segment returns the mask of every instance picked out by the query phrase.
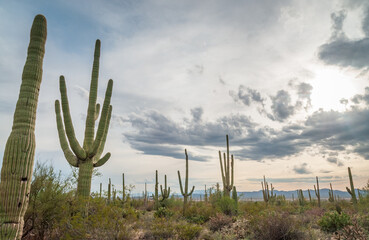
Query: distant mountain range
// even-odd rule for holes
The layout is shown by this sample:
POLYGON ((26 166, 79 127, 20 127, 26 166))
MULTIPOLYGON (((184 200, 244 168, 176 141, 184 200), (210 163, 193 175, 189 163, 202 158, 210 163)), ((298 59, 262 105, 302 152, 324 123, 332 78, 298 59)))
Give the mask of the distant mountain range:
MULTIPOLYGON (((260 191, 253 191, 237 192, 240 199, 240 200, 251 201, 262 201, 263 199, 262 190, 258 190, 260 191)), ((284 195, 287 199, 291 200, 292 198, 297 199, 297 192, 296 190, 292 191, 284 191, 274 190, 274 192, 277 196, 284 195)), ((351 199, 351 196, 346 191, 334 190, 334 195, 341 199, 351 199)), ((204 190, 195 190, 192 197, 194 199, 199 199, 204 197, 204 190)), ((328 199, 329 195, 329 189, 327 188, 323 188, 325 189, 320 189, 321 200, 322 199, 328 199)), ((306 200, 310 199, 309 198, 308 190, 303 190, 303 193, 306 200)), ((312 199, 316 199, 316 196, 314 190, 310 190, 310 192, 312 199)), ((142 197, 142 194, 133 194, 133 197, 142 197)), ((153 193, 148 193, 148 195, 150 198, 153 193)), ((177 193, 176 196, 181 197, 182 195, 177 193)), ((364 194, 362 190, 361 193, 363 193, 364 194)), ((159 194, 160 196, 160 191, 159 194)))

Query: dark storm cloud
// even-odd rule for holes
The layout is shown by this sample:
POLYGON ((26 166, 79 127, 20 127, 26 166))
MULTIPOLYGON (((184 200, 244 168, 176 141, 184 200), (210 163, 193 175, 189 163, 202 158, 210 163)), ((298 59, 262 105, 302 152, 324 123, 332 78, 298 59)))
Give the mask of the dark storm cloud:
POLYGON ((361 68, 368 67, 369 59, 369 15, 368 7, 364 13, 364 18, 362 22, 362 28, 366 36, 362 39, 354 40, 348 39, 342 29, 343 25, 346 15, 346 11, 341 11, 337 13, 332 13, 331 18, 333 23, 332 26, 332 33, 329 42, 324 44, 319 47, 318 57, 327 64, 333 65, 337 65, 342 67, 346 67, 350 66, 356 68, 361 68))
POLYGON ((238 102, 239 101, 243 103, 244 105, 249 106, 250 106, 251 102, 255 102, 264 105, 264 100, 261 96, 260 92, 259 92, 256 90, 250 88, 243 85, 240 85, 237 93, 234 91, 230 91, 229 94, 232 98, 233 96, 234 101, 238 102))
POLYGON ((307 174, 311 173, 311 171, 307 169, 307 163, 304 163, 299 166, 294 166, 293 170, 295 173, 302 174, 307 174))
MULTIPOLYGON (((186 146, 201 146, 224 147, 226 134, 230 135, 230 147, 237 147, 237 150, 231 150, 237 159, 261 161, 268 159, 279 159, 296 155, 311 147, 319 148, 329 153, 329 157, 336 157, 335 152, 356 153, 369 161, 369 126, 367 122, 369 118, 369 109, 353 108, 345 112, 329 111, 320 110, 314 113, 303 122, 288 125, 278 130, 268 127, 264 127, 254 122, 248 117, 244 115, 232 115, 219 118, 211 122, 200 120, 203 113, 202 108, 192 109, 192 121, 185 120, 176 122, 155 111, 147 112, 142 115, 132 115, 123 121, 130 123, 136 132, 125 132, 124 135, 132 147, 145 153, 168 156, 177 156, 181 151, 174 149, 167 150, 163 145, 182 148, 186 146)), ((336 164, 341 165, 339 160, 336 164)))
POLYGON ((365 89, 365 93, 363 94, 357 94, 350 100, 356 104, 359 104, 363 102, 368 105, 369 105, 369 87, 366 87, 365 89))

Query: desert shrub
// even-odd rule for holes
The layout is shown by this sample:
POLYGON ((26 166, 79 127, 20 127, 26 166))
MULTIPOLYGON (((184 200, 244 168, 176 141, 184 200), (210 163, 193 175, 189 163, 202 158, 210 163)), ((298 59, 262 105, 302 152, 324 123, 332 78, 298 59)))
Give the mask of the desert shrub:
POLYGON ((227 196, 224 196, 217 201, 216 205, 222 212, 223 213, 230 216, 238 214, 237 213, 237 207, 235 201, 227 196))
POLYGON ((334 232, 341 229, 346 226, 350 224, 350 216, 343 212, 340 214, 336 211, 332 212, 329 212, 325 213, 323 217, 318 221, 318 224, 323 231, 330 232, 334 232))
POLYGON ((29 199, 29 205, 24 217, 24 222, 23 239, 42 239, 49 238, 52 236, 54 229, 57 224, 63 217, 64 213, 61 206, 65 205, 74 198, 72 192, 70 192, 70 185, 68 179, 62 179, 61 174, 55 172, 52 166, 48 166, 37 162, 34 170, 29 199))
POLYGON ((221 229, 221 231, 222 235, 231 237, 231 236, 236 238, 234 239, 243 239, 250 235, 251 233, 250 228, 251 230, 251 225, 249 220, 245 218, 237 218, 232 224, 221 229))
POLYGON ((174 213, 167 208, 163 207, 160 207, 154 214, 155 217, 160 218, 167 218, 173 216, 174 213))
POLYGON ((187 240, 195 239, 195 238, 199 236, 202 229, 202 227, 197 225, 184 222, 183 223, 179 223, 176 227, 176 228, 178 239, 187 240))
POLYGON ((364 240, 368 239, 368 236, 362 226, 360 226, 356 220, 353 220, 351 225, 347 225, 337 232, 336 236, 336 239, 357 240, 364 240))
POLYGON ((233 221, 232 217, 219 213, 218 213, 213 217, 211 217, 208 223, 209 225, 209 229, 214 232, 217 231, 221 230, 224 227, 229 226, 231 225, 233 221))
POLYGON ((262 240, 286 240, 305 239, 303 232, 299 229, 301 228, 298 222, 292 216, 287 213, 268 212, 261 215, 263 216, 255 217, 252 222, 253 239, 262 240))
POLYGON ((215 215, 216 213, 216 209, 209 204, 202 202, 195 202, 187 208, 186 215, 186 219, 190 222, 198 224, 202 224, 206 222, 210 219, 210 217, 215 215))
POLYGON ((175 224, 172 222, 164 218, 156 218, 153 222, 150 228, 150 231, 146 232, 145 235, 145 239, 167 239, 171 237, 175 236, 175 224))

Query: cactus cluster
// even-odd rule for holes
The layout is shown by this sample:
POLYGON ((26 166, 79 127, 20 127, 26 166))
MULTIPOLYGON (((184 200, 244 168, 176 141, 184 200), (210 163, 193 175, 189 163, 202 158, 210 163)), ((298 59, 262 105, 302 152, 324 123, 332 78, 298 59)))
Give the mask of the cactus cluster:
POLYGON ((46 18, 41 15, 37 15, 34 19, 31 29, 29 47, 28 45, 27 58, 23 69, 22 80, 19 95, 14 114, 12 130, 5 146, 1 171, 0 192, 0 239, 21 239, 24 222, 23 217, 27 208, 33 170, 35 149, 35 126, 36 114, 40 85, 41 85, 43 69, 42 70, 47 32, 46 18))
POLYGON ((219 152, 219 156, 221 171, 223 186, 223 192, 224 196, 226 196, 230 197, 230 193, 233 187, 234 181, 234 162, 233 155, 231 155, 231 161, 230 163, 229 146, 229 139, 227 134, 226 137, 227 152, 223 154, 223 163, 222 160, 222 155, 220 150, 219 152))
POLYGON ((191 196, 195 188, 195 186, 193 186, 191 191, 189 193, 188 188, 188 156, 187 151, 185 148, 186 164, 186 169, 185 182, 185 186, 183 190, 183 188, 180 173, 179 169, 178 172, 177 170, 180 187, 181 193, 182 194, 184 198, 183 210, 183 214, 184 216, 187 208, 187 205, 188 197, 191 196))
POLYGON ((263 177, 263 181, 261 182, 262 188, 263 198, 265 203, 269 203, 274 201, 276 197, 276 194, 274 194, 274 188, 272 184, 271 185, 270 190, 269 187, 268 181, 267 183, 264 175, 263 177))

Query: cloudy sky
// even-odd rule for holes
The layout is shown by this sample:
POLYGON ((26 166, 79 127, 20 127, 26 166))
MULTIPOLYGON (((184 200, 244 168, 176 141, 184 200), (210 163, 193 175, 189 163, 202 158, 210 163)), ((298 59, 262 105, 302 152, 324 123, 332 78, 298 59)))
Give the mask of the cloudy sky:
POLYGON ((0 2, 0 119, 0 152, 3 153, 6 140, 10 132, 29 40, 29 31, 35 14, 43 14, 48 20, 48 30, 43 79, 39 99, 36 128, 37 151, 35 161, 48 162, 68 176, 71 171, 59 145, 54 112, 54 100, 60 98, 58 83, 59 76, 64 75, 66 79, 73 122, 79 142, 83 140, 95 39, 102 41, 98 100, 102 102, 107 83, 110 78, 114 80, 112 121, 105 151, 111 152, 112 158, 99 169, 103 176, 93 179, 93 190, 97 190, 101 181, 106 186, 109 176, 117 187, 121 188, 121 173, 125 173, 126 183, 135 185, 135 192, 141 192, 146 181, 152 189, 156 168, 162 182, 166 173, 170 185, 175 192, 179 192, 177 170, 185 171, 184 148, 190 153, 190 184, 201 190, 205 183, 209 186, 221 181, 218 150, 225 151, 225 135, 229 134, 231 150, 235 157, 235 184, 240 191, 259 190, 263 174, 279 190, 288 190, 313 188, 315 176, 320 176, 322 188, 328 187, 331 181, 334 188, 343 190, 348 184, 347 167, 352 167, 356 186, 361 187, 368 181, 369 163, 369 3, 365 1, 274 0, 254 1, 137 1, 129 0, 101 1, 23 1, 0 2))

